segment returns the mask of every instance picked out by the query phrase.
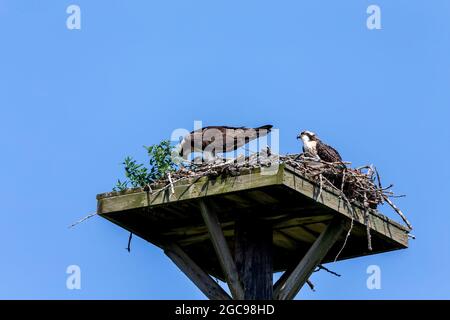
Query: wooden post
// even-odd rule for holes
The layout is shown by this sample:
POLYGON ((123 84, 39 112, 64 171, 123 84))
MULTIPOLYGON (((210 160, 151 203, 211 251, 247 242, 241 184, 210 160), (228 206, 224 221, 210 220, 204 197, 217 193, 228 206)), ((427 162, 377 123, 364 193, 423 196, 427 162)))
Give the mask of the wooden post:
POLYGON ((276 299, 283 300, 290 300, 294 298, 316 267, 325 256, 341 234, 345 227, 345 224, 342 218, 336 217, 330 223, 313 244, 306 254, 301 260, 294 270, 290 273, 285 282, 280 282, 274 289, 274 295, 276 299))
POLYGON ((280 277, 276 282, 273 287, 274 293, 274 298, 277 299, 278 299, 277 297, 279 293, 281 287, 285 284, 289 277, 290 276, 297 265, 295 265, 286 270, 280 277))
POLYGON ((164 244, 164 252, 178 267, 209 299, 214 300, 231 300, 231 297, 204 271, 189 257, 181 247, 174 243, 164 244))
POLYGON ((239 275, 244 287, 244 299, 249 300, 269 300, 273 299, 273 273, 272 250, 272 243, 273 239, 271 226, 248 217, 241 217, 237 219, 235 227, 235 260, 239 275))
POLYGON ((228 284, 231 293, 234 299, 240 300, 244 299, 244 291, 240 282, 236 266, 227 243, 217 216, 213 211, 209 209, 204 201, 200 199, 200 206, 201 212, 209 233, 212 243, 228 284))

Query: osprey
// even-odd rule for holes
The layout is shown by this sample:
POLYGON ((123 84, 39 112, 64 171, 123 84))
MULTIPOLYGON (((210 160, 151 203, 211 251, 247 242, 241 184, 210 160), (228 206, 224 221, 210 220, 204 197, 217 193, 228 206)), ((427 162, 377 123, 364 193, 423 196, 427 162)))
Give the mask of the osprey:
POLYGON ((233 151, 255 139, 265 136, 271 131, 273 125, 265 125, 255 128, 223 126, 209 126, 193 131, 184 137, 180 144, 178 145, 177 150, 180 156, 186 159, 189 154, 193 152, 203 152, 203 158, 207 161, 214 160, 217 153, 221 153, 233 151))
POLYGON ((313 157, 317 157, 323 161, 328 162, 341 162, 342 164, 342 159, 339 153, 332 147, 324 143, 317 137, 315 133, 308 131, 302 131, 297 137, 297 139, 301 139, 303 143, 303 152, 313 157))

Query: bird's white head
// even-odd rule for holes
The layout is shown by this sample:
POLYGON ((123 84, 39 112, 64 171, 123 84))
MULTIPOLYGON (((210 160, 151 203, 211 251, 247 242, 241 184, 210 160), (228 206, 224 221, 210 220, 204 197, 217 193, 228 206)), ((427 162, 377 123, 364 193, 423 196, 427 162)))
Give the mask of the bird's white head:
POLYGON ((307 143, 308 142, 317 140, 316 134, 314 132, 308 131, 302 131, 297 137, 297 139, 301 139, 303 143, 307 143))

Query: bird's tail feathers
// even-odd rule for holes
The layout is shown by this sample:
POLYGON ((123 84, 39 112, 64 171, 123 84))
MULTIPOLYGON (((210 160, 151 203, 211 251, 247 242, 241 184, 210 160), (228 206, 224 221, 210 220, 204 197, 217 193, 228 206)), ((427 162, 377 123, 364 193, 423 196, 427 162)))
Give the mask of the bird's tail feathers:
POLYGON ((273 126, 271 125, 265 125, 261 126, 255 129, 261 130, 261 129, 270 131, 271 130, 273 126))

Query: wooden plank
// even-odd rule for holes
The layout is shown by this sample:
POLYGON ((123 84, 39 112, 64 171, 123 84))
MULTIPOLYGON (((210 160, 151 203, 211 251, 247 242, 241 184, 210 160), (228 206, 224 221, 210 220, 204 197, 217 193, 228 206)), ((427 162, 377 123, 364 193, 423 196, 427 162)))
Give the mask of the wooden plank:
POLYGON ((98 204, 97 213, 101 215, 102 214, 117 212, 138 208, 142 208, 147 206, 149 202, 149 198, 147 192, 140 192, 138 193, 132 193, 104 198, 98 199, 98 204))
MULTIPOLYGON (((210 240, 210 237, 208 232, 206 232, 206 233, 188 237, 177 238, 179 244, 182 245, 190 245, 205 241, 210 240)), ((234 236, 234 230, 224 230, 222 231, 225 237, 230 237, 234 236)))
POLYGON ((301 217, 292 217, 292 216, 286 219, 284 219, 278 222, 274 225, 274 229, 280 229, 291 228, 308 224, 311 224, 330 220, 333 218, 333 214, 326 214, 324 215, 317 215, 301 217))
POLYGON ((274 288, 274 295, 276 299, 283 300, 292 300, 307 280, 316 267, 325 256, 343 231, 345 227, 345 224, 341 217, 335 217, 314 243, 300 262, 290 274, 285 282, 281 283, 274 288))
POLYGON ((273 233, 270 225, 254 219, 248 216, 237 218, 235 233, 235 259, 238 272, 244 288, 244 300, 273 300, 273 270, 272 251, 273 233))
POLYGON ((316 240, 318 236, 313 235, 313 234, 301 227, 295 227, 297 228, 292 228, 279 230, 279 232, 284 233, 287 237, 291 238, 294 243, 304 243, 311 244, 316 240))
POLYGON ((211 300, 231 300, 231 297, 204 271, 191 259, 181 247, 174 243, 170 243, 168 244, 164 244, 164 252, 193 283, 211 300))
POLYGON ((254 204, 243 196, 242 197, 242 193, 228 193, 230 194, 225 194, 221 197, 226 200, 227 200, 227 203, 233 206, 233 208, 239 209, 244 208, 246 208, 254 206, 254 204))
POLYGON ((244 299, 244 291, 238 275, 237 269, 224 235, 222 231, 220 223, 216 214, 208 208, 204 200, 200 200, 200 207, 202 215, 206 225, 218 259, 226 278, 230 290, 234 299, 240 300, 244 299))
POLYGON ((292 241, 292 239, 280 231, 274 230, 273 235, 273 245, 277 247, 282 248, 286 250, 294 252, 297 250, 298 246, 296 242, 292 241))
POLYGON ((254 201, 259 204, 268 205, 273 205, 279 203, 279 199, 277 199, 273 197, 267 193, 263 191, 258 190, 249 191, 246 195, 254 201))
POLYGON ((260 170, 255 170, 248 174, 231 177, 231 176, 223 178, 219 176, 213 180, 206 177, 187 179, 174 183, 174 194, 171 193, 171 188, 166 188, 163 190, 156 190, 152 193, 142 192, 136 192, 112 193, 102 194, 97 196, 98 202, 98 213, 101 214, 149 206, 154 206, 167 203, 172 203, 183 200, 228 193, 267 186, 281 184, 283 175, 281 171, 274 175, 261 174, 260 170))
MULTIPOLYGON (((162 233, 161 234, 161 235, 166 236, 186 236, 186 237, 198 235, 207 233, 208 231, 207 227, 206 226, 202 224, 202 225, 197 224, 195 225, 187 225, 183 227, 173 228, 172 227, 169 231, 162 233)), ((232 229, 234 226, 234 221, 228 221, 226 222, 221 222, 221 228, 224 229, 232 229)))

